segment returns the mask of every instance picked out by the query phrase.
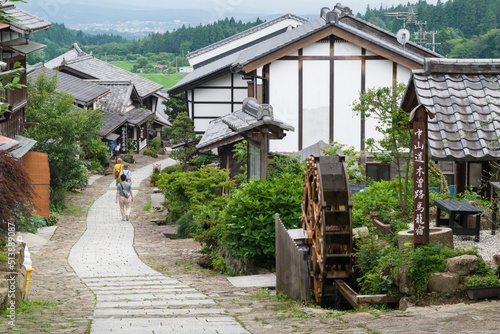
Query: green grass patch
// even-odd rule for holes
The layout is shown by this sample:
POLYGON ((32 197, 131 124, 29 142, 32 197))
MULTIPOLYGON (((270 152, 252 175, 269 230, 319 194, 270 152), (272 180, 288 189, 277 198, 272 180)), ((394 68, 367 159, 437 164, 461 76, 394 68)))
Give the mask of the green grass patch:
MULTIPOLYGON (((22 302, 22 303, 16 310, 16 314, 29 314, 40 311, 46 309, 47 309, 56 305, 62 304, 62 302, 58 302, 46 301, 38 299, 32 299, 34 300, 27 299, 22 302)), ((4 310, 1 314, 0 312, 0 317, 4 317, 8 315, 10 311, 8 310, 4 310)))
MULTIPOLYGON (((163 85, 165 89, 171 88, 185 76, 185 74, 180 74, 176 73, 172 74, 154 73, 135 73, 138 75, 145 78, 157 83, 163 85)), ((136 61, 115 61, 110 63, 113 65, 128 71, 131 71, 136 61)))
POLYGON ((143 210, 146 211, 150 211, 152 206, 152 204, 150 200, 145 206, 144 204, 143 210))

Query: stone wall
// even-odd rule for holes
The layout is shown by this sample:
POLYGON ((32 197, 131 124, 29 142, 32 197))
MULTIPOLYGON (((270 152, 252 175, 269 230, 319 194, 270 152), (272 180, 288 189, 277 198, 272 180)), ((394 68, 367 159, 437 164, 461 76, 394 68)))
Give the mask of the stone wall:
POLYGON ((27 278, 26 268, 22 265, 24 261, 24 253, 26 244, 23 242, 14 242, 10 241, 7 245, 7 250, 4 254, 8 257, 8 261, 0 261, 0 310, 10 309, 13 310, 20 306, 25 297, 26 293, 25 291, 27 278))

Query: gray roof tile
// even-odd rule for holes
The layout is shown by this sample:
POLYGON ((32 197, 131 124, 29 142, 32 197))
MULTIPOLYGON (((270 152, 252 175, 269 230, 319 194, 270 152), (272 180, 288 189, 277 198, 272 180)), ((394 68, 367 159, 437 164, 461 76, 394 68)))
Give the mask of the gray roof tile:
POLYGON ((405 110, 412 110, 415 106, 409 104, 411 91, 416 94, 417 102, 436 115, 435 119, 429 119, 429 142, 430 154, 433 159, 442 160, 476 161, 495 160, 500 158, 500 89, 496 88, 500 83, 500 59, 426 59, 425 70, 414 71, 402 105, 405 110))
POLYGON ((60 73, 52 69, 47 68, 40 64, 28 67, 28 77, 36 78, 43 73, 49 76, 57 76, 58 88, 75 97, 75 102, 86 105, 96 100, 100 97, 105 95, 110 91, 108 88, 99 86, 95 84, 64 73, 60 73))
MULTIPOLYGON (((202 150, 207 148, 211 149, 216 143, 225 140, 229 140, 230 142, 234 142, 244 139, 240 134, 256 127, 263 125, 263 121, 257 118, 255 106, 257 105, 254 99, 248 98, 243 102, 243 109, 221 117, 211 121, 207 130, 198 144, 197 149, 202 150), (253 105, 251 107, 247 101, 252 101, 253 105)), ((295 131, 292 126, 274 119, 270 124, 285 130, 295 131)))
POLYGON ((66 70, 82 73, 93 79, 113 81, 131 81, 134 85, 141 98, 144 98, 163 89, 163 86, 152 81, 130 72, 117 67, 109 63, 95 58, 91 55, 89 55, 80 50, 77 45, 73 45, 72 49, 68 52, 58 57, 47 63, 49 67, 54 68, 59 67, 66 70))
POLYGON ((38 17, 19 8, 15 7, 13 3, 6 3, 0 7, 7 14, 14 18, 15 20, 10 21, 11 27, 13 30, 22 33, 26 32, 31 33, 44 30, 52 27, 52 23, 42 18, 38 17))

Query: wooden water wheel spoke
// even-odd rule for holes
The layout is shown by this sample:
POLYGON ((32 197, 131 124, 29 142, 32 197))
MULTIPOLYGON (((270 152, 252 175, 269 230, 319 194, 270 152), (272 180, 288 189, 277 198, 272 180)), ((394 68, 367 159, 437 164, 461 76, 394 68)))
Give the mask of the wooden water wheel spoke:
POLYGON ((350 256, 352 249, 352 221, 350 196, 346 169, 341 158, 328 156, 317 158, 311 157, 307 160, 303 195, 302 218, 303 229, 307 231, 308 237, 306 241, 309 251, 310 286, 312 293, 311 299, 315 304, 323 305, 327 299, 332 297, 336 290, 333 280, 338 279, 344 279, 350 276, 352 270, 350 256))

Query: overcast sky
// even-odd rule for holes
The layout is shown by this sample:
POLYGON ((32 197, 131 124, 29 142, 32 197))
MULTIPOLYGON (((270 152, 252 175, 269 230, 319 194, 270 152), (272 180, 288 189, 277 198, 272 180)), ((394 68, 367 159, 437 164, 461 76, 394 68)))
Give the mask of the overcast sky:
MULTIPOLYGON (((299 15, 319 13, 322 7, 332 7, 338 2, 350 7, 355 14, 359 12, 364 13, 368 3, 373 8, 379 8, 381 4, 389 7, 393 5, 404 4, 408 3, 408 0, 381 0, 377 1, 359 0, 346 0, 342 1, 336 0, 325 1, 315 0, 252 0, 163 0, 28 0, 30 3, 49 6, 57 6, 61 4, 76 3, 117 6, 121 7, 142 8, 146 7, 168 9, 202 9, 210 11, 214 17, 223 17, 230 16, 234 13, 255 13, 278 14, 293 13, 299 15)), ((431 4, 435 4, 437 0, 428 0, 427 2, 431 4)), ((409 1, 415 4, 418 0, 409 1)))

